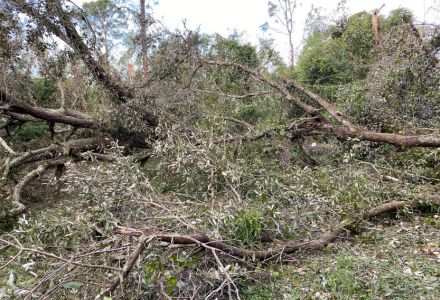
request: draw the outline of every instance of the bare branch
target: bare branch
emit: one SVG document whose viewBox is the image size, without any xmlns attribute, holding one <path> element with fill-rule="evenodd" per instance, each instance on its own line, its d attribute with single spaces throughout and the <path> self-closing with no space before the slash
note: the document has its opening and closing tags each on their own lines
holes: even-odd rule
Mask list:
<svg viewBox="0 0 440 300">
<path fill-rule="evenodd" d="M 120 270 L 119 268 L 111 267 L 112 266 L 98 265 L 87 264 L 76 262 L 75 263 L 74 258 L 67 259 L 48 252 L 32 248 L 26 248 L 3 239 L 0 239 L 0 242 L 16 249 L 20 252 L 30 252 L 47 257 L 65 262 L 76 266 L 95 269 L 104 269 L 112 271 L 116 271 L 119 272 Z"/>
<path fill-rule="evenodd" d="M 0 137 L 0 144 L 9 154 L 14 155 L 15 155 L 14 149 L 13 151 L 10 147 L 2 137 Z"/>
<path fill-rule="evenodd" d="M 26 186 L 36 178 L 40 176 L 50 168 L 62 165 L 68 161 L 68 159 L 61 159 L 57 160 L 50 161 L 44 164 L 39 165 L 36 169 L 30 172 L 25 176 L 22 179 L 15 187 L 12 195 L 14 208 L 9 211 L 9 215 L 13 217 L 18 215 L 24 212 L 26 208 L 21 202 L 22 194 Z"/>
<path fill-rule="evenodd" d="M 0 89 L 0 104 L 7 105 L 7 108 L 10 112 L 28 115 L 38 119 L 60 123 L 67 124 L 77 127 L 84 128 L 98 128 L 98 123 L 97 121 L 82 114 L 71 110 L 65 110 L 66 113 L 63 113 L 58 110 L 49 109 L 32 106 L 19 100 L 11 95 L 7 93 L 2 89 Z"/>
<path fill-rule="evenodd" d="M 226 120 L 231 121 L 246 128 L 250 131 L 251 131 L 255 130 L 255 126 L 248 123 L 248 122 L 231 117 L 222 117 Z"/>
<path fill-rule="evenodd" d="M 139 258 L 139 257 L 143 252 L 146 248 L 146 244 L 154 238 L 154 236 L 147 236 L 143 234 L 139 238 L 138 244 L 123 268 L 118 275 L 114 277 L 108 289 L 96 297 L 96 298 L 100 299 L 104 296 L 110 296 L 128 275 L 131 270 Z"/>
</svg>

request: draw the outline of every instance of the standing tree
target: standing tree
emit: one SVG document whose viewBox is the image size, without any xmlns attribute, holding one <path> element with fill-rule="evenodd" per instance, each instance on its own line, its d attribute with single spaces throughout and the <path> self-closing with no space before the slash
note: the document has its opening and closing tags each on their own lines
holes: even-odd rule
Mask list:
<svg viewBox="0 0 440 300">
<path fill-rule="evenodd" d="M 268 3 L 268 12 L 270 17 L 275 19 L 275 23 L 280 25 L 281 28 L 271 28 L 273 31 L 287 35 L 288 39 L 289 53 L 289 64 L 291 68 L 295 68 L 295 63 L 297 51 L 295 47 L 294 36 L 294 29 L 295 22 L 294 15 L 295 11 L 298 6 L 297 0 L 279 0 L 275 3 L 270 1 Z M 266 29 L 268 24 L 265 24 Z"/>
<path fill-rule="evenodd" d="M 111 50 L 115 47 L 115 43 L 121 38 L 126 27 L 126 15 L 123 10 L 116 5 L 114 1 L 110 0 L 98 0 L 96 1 L 87 2 L 83 4 L 83 8 L 87 16 L 88 20 L 91 24 L 94 30 L 96 30 L 97 40 L 102 48 L 103 61 L 105 66 L 108 67 L 111 59 Z"/>
<path fill-rule="evenodd" d="M 147 34 L 148 20 L 146 16 L 146 5 L 145 0 L 140 0 L 140 26 L 141 48 L 142 63 L 143 71 L 143 79 L 145 84 L 148 80 L 148 71 L 149 67 L 148 58 L 148 47 Z"/>
</svg>

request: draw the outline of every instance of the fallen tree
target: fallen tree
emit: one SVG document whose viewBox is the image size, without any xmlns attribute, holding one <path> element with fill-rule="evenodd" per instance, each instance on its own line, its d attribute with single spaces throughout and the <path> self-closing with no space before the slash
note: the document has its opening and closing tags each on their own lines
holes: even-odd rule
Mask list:
<svg viewBox="0 0 440 300">
<path fill-rule="evenodd" d="M 98 128 L 98 121 L 95 120 L 79 112 L 74 111 L 70 109 L 60 109 L 56 110 L 32 106 L 18 99 L 7 93 L 2 89 L 0 89 L 0 101 L 1 109 L 12 119 L 26 122 L 31 120 L 27 119 L 21 116 L 29 116 L 35 118 L 34 121 L 39 120 L 70 125 L 79 128 Z"/>
<path fill-rule="evenodd" d="M 231 62 L 205 59 L 203 55 L 195 52 L 193 59 L 197 66 L 190 76 L 189 84 L 169 91 L 173 96 L 180 99 L 182 91 L 206 92 L 199 89 L 192 89 L 193 78 L 203 65 L 217 67 L 221 70 L 240 70 L 260 84 L 261 92 L 244 91 L 244 95 L 233 95 L 220 92 L 219 96 L 246 101 L 275 92 L 296 106 L 307 116 L 286 125 L 278 125 L 268 129 L 262 129 L 249 122 L 233 117 L 225 117 L 221 119 L 232 122 L 246 132 L 242 135 L 221 130 L 209 132 L 194 128 L 179 119 L 180 110 L 188 103 L 182 102 L 167 111 L 156 110 L 146 104 L 155 101 L 132 104 L 137 100 L 136 90 L 126 86 L 108 70 L 102 66 L 74 23 L 76 15 L 64 8 L 61 1 L 50 1 L 41 6 L 29 1 L 13 1 L 12 5 L 20 12 L 26 14 L 34 22 L 66 43 L 84 63 L 95 81 L 101 84 L 109 94 L 116 111 L 130 106 L 129 115 L 142 115 L 143 125 L 149 126 L 152 131 L 169 130 L 177 142 L 185 143 L 191 138 L 191 146 L 204 147 L 233 145 L 248 142 L 257 142 L 265 139 L 274 138 L 287 132 L 293 137 L 330 136 L 343 141 L 354 139 L 406 147 L 428 147 L 435 148 L 440 146 L 440 137 L 436 135 L 408 135 L 378 132 L 356 124 L 347 116 L 335 108 L 332 100 L 323 98 L 297 82 L 272 79 L 247 65 Z M 98 160 L 111 164 L 118 162 L 120 158 L 105 151 L 115 144 L 124 147 L 121 151 L 125 156 L 131 155 L 133 160 L 142 164 L 155 154 L 153 150 L 137 155 L 129 151 L 134 147 L 145 148 L 160 147 L 167 133 L 152 136 L 141 131 L 132 131 L 116 126 L 112 127 L 110 122 L 90 116 L 82 112 L 67 108 L 51 109 L 30 104 L 11 93 L 8 86 L 0 87 L 0 106 L 6 121 L 0 128 L 7 128 L 29 122 L 49 122 L 53 128 L 55 123 L 63 125 L 62 132 L 69 131 L 63 142 L 56 142 L 38 149 L 21 152 L 10 146 L 8 139 L 0 138 L 0 143 L 6 151 L 8 156 L 4 164 L 4 177 L 25 170 L 11 192 L 12 208 L 7 215 L 14 217 L 23 213 L 27 209 L 23 202 L 26 188 L 44 173 L 56 167 L 55 176 L 61 176 L 65 163 L 89 160 Z M 438 205 L 438 196 L 422 195 L 423 201 L 396 200 L 376 206 L 357 218 L 343 221 L 332 230 L 315 239 L 296 242 L 285 239 L 281 245 L 265 244 L 261 249 L 238 247 L 224 240 L 201 233 L 190 234 L 170 233 L 166 228 L 162 230 L 125 227 L 131 225 L 125 224 L 116 227 L 114 233 L 116 237 L 139 237 L 138 244 L 126 261 L 123 269 L 107 266 L 108 270 L 119 272 L 100 296 L 111 296 L 128 276 L 149 242 L 155 240 L 173 245 L 188 245 L 210 250 L 215 257 L 217 252 L 241 261 L 264 261 L 272 259 L 284 260 L 285 255 L 303 251 L 322 249 L 348 232 L 354 231 L 359 223 L 391 211 L 404 208 L 417 209 L 429 200 Z M 213 199 L 211 209 L 215 211 L 216 185 L 224 181 L 216 182 L 214 173 L 218 172 L 226 178 L 229 174 L 221 168 L 213 167 L 209 179 L 209 188 L 206 192 Z M 77 128 L 87 129 L 92 137 L 69 140 Z M 8 242 L 4 243 L 21 251 L 37 252 Z M 85 268 L 96 265 L 82 264 L 72 257 L 72 265 Z M 184 37 L 185 51 L 190 51 L 189 38 Z M 130 122 L 116 115 L 117 125 Z M 219 269 L 227 276 L 227 270 L 219 262 Z M 241 195 L 231 186 L 232 193 L 240 199 Z M 70 259 L 61 258 L 62 263 L 68 263 Z M 194 227 L 190 224 L 181 222 L 190 229 Z M 208 155 L 208 151 L 199 151 L 204 155 Z M 172 180 L 171 175 L 162 181 Z M 187 158 L 176 157 L 175 161 Z M 45 252 L 44 256 L 54 258 Z M 185 129 L 174 130 L 180 126 Z M 193 162 L 190 154 L 188 161 Z M 237 182 L 243 179 L 237 176 Z"/>
<path fill-rule="evenodd" d="M 257 71 L 251 69 L 244 65 L 230 62 L 206 60 L 202 60 L 205 64 L 237 68 L 251 75 L 258 80 L 268 85 L 281 94 L 289 101 L 309 115 L 316 118 L 313 124 L 309 123 L 308 126 L 312 126 L 315 129 L 337 137 L 339 139 L 345 140 L 355 138 L 364 141 L 393 144 L 394 145 L 412 147 L 440 147 L 440 137 L 435 135 L 405 135 L 389 133 L 383 133 L 369 130 L 366 128 L 352 123 L 347 116 L 340 112 L 327 100 L 322 98 L 298 83 L 291 81 L 286 81 L 284 85 L 264 77 Z M 307 95 L 308 97 L 318 103 L 321 108 L 314 107 L 302 101 L 291 93 L 287 88 L 292 88 Z M 332 117 L 336 124 L 327 119 L 322 112 L 322 109 Z"/>
<path fill-rule="evenodd" d="M 280 94 L 311 117 L 307 122 L 302 122 L 294 126 L 299 135 L 319 132 L 336 137 L 341 140 L 353 139 L 411 147 L 440 147 L 440 138 L 435 135 L 405 135 L 372 131 L 362 126 L 356 125 L 346 116 L 335 108 L 329 100 L 323 98 L 296 82 L 290 81 L 279 83 L 264 76 L 257 71 L 243 64 L 223 61 L 207 60 L 196 55 L 196 60 L 201 60 L 191 77 L 199 70 L 201 65 L 212 65 L 224 68 L 236 68 L 248 74 Z M 35 22 L 59 38 L 72 48 L 83 61 L 95 79 L 103 85 L 109 92 L 115 96 L 116 104 L 125 103 L 133 98 L 133 93 L 114 79 L 94 58 L 91 51 L 85 43 L 72 22 L 72 15 L 64 10 L 59 1 L 50 2 L 44 9 L 54 14 L 58 22 L 42 12 L 42 8 L 23 1 L 17 1 L 12 4 L 15 8 L 31 17 Z M 2 110 L 11 120 L 22 122 L 42 120 L 53 124 L 58 123 L 68 125 L 74 128 L 87 128 L 95 130 L 99 133 L 103 132 L 126 147 L 149 147 L 151 143 L 146 141 L 152 138 L 116 128 L 103 128 L 97 120 L 80 112 L 65 108 L 55 110 L 30 105 L 7 93 L 4 89 L 0 89 L 0 100 Z M 10 167 L 14 168 L 24 163 L 36 162 L 59 156 L 61 152 L 80 152 L 96 148 L 101 138 L 93 138 L 57 145 L 53 145 L 26 153 L 12 158 L 6 164 L 6 175 Z M 253 141 L 270 136 L 270 131 L 252 136 L 235 136 L 224 139 L 219 139 L 219 142 L 236 141 Z M 145 122 L 153 129 L 158 125 L 157 117 L 145 110 L 143 112 Z M 292 90 L 305 95 L 318 106 L 309 105 L 291 92 Z M 285 129 L 291 130 L 288 125 Z"/>
<path fill-rule="evenodd" d="M 284 242 L 282 246 L 278 246 L 274 249 L 270 250 L 253 250 L 237 247 L 224 242 L 213 239 L 204 234 L 183 235 L 179 234 L 164 234 L 151 232 L 151 229 L 145 229 L 141 230 L 137 229 L 122 227 L 115 227 L 115 234 L 141 236 L 146 232 L 154 235 L 159 241 L 163 241 L 172 244 L 192 244 L 214 249 L 237 258 L 263 261 L 284 255 L 289 254 L 304 250 L 318 250 L 323 248 L 333 242 L 345 232 L 349 232 L 355 229 L 355 227 L 359 222 L 368 220 L 394 210 L 405 208 L 405 207 L 415 209 L 428 203 L 424 201 L 414 201 L 397 200 L 385 203 L 371 209 L 365 214 L 354 220 L 344 221 L 332 231 L 312 241 L 300 242 Z M 435 196 L 428 196 L 430 204 L 440 205 L 440 198 Z"/>
</svg>

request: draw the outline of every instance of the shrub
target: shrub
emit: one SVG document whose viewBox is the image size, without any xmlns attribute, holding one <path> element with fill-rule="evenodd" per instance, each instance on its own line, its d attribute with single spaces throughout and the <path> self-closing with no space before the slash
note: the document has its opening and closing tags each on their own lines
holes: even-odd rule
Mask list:
<svg viewBox="0 0 440 300">
<path fill-rule="evenodd" d="M 35 139 L 50 138 L 50 134 L 49 127 L 47 123 L 25 123 L 20 129 L 17 134 L 18 139 L 24 142 L 27 142 Z"/>
</svg>

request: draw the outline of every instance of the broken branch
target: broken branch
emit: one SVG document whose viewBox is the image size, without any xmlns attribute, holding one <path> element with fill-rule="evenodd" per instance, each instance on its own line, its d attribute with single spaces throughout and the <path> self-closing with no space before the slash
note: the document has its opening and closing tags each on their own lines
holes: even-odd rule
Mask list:
<svg viewBox="0 0 440 300">
<path fill-rule="evenodd" d="M 414 201 L 395 200 L 387 203 L 382 204 L 370 209 L 366 214 L 354 220 L 342 223 L 333 230 L 312 241 L 298 242 L 287 242 L 281 247 L 271 250 L 253 250 L 234 246 L 221 241 L 215 240 L 204 234 L 183 235 L 177 234 L 158 234 L 157 239 L 165 242 L 177 244 L 197 244 L 215 249 L 236 257 L 245 259 L 249 258 L 262 261 L 284 254 L 289 254 L 304 250 L 317 250 L 323 248 L 335 240 L 345 231 L 350 231 L 354 225 L 361 221 L 367 220 L 373 218 L 390 211 L 407 207 L 412 208 L 416 208 L 420 206 L 422 202 Z M 114 233 L 125 235 L 141 236 L 143 231 L 136 229 L 124 227 L 117 227 Z M 426 196 L 428 201 L 440 204 L 440 197 L 436 196 Z"/>
</svg>

